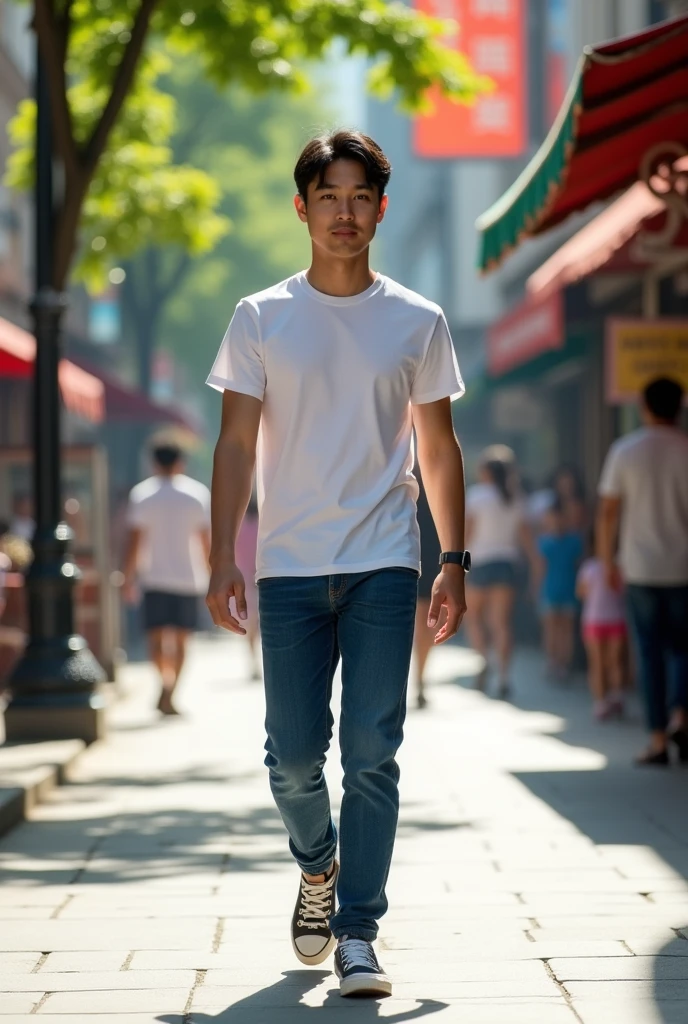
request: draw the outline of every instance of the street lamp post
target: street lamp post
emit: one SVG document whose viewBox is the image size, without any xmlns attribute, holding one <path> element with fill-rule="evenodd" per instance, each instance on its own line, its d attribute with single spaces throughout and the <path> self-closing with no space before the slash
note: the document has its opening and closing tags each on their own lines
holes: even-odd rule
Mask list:
<svg viewBox="0 0 688 1024">
<path fill-rule="evenodd" d="M 49 100 L 45 73 L 37 49 L 36 76 L 35 295 L 31 305 L 36 341 L 33 404 L 34 495 L 36 526 L 33 542 L 34 560 L 27 577 L 30 641 L 10 680 L 11 699 L 4 716 L 7 741 L 44 738 L 80 738 L 90 742 L 103 734 L 103 701 L 97 686 L 106 676 L 84 639 L 74 632 L 74 587 L 81 574 L 68 553 L 72 530 L 62 521 L 59 368 L 61 344 L 61 324 L 66 304 L 65 297 L 52 288 L 54 240 L 53 157 Z"/>
</svg>

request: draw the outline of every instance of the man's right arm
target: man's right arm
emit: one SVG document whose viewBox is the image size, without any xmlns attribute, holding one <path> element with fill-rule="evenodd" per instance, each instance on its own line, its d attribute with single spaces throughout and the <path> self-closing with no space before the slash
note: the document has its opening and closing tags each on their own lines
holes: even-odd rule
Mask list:
<svg viewBox="0 0 688 1024">
<path fill-rule="evenodd" d="M 221 429 L 215 450 L 211 494 L 211 512 L 212 534 L 210 556 L 211 578 L 206 602 L 215 624 L 242 636 L 247 631 L 229 611 L 229 599 L 234 596 L 238 618 L 246 619 L 245 582 L 235 562 L 235 548 L 237 535 L 250 498 L 258 432 L 263 402 L 251 396 L 225 390 L 223 394 Z"/>
</svg>

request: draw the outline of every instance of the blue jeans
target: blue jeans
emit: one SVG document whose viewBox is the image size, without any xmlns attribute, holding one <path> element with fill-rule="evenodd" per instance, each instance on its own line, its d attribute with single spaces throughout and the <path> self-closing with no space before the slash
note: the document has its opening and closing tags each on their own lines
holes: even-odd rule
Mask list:
<svg viewBox="0 0 688 1024">
<path fill-rule="evenodd" d="M 290 850 L 303 871 L 317 875 L 328 869 L 335 855 L 338 839 L 323 771 L 333 727 L 331 707 L 332 681 L 341 655 L 342 663 L 342 699 L 339 734 L 345 787 L 340 815 L 338 909 L 331 921 L 332 933 L 373 940 L 387 905 L 385 890 L 397 827 L 399 770 L 394 757 L 402 740 L 417 595 L 418 574 L 411 569 L 397 568 L 358 573 L 311 577 L 268 578 L 259 581 L 259 601 L 266 698 L 267 763 L 272 793 L 290 837 Z"/>
<path fill-rule="evenodd" d="M 640 681 L 645 700 L 648 729 L 663 732 L 667 727 L 669 710 L 680 708 L 688 710 L 688 586 L 662 586 L 628 585 L 626 591 L 629 620 L 636 650 Z"/>
</svg>

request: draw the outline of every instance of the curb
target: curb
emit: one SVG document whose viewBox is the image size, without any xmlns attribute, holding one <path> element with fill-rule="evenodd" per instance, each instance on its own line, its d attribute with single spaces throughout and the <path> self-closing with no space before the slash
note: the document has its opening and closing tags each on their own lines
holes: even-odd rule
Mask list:
<svg viewBox="0 0 688 1024">
<path fill-rule="evenodd" d="M 68 779 L 70 770 L 86 748 L 86 744 L 80 740 L 65 740 L 30 743 L 7 744 L 0 747 L 0 835 L 5 834 L 18 823 L 26 819 L 37 805 L 44 801 L 52 790 Z"/>
</svg>

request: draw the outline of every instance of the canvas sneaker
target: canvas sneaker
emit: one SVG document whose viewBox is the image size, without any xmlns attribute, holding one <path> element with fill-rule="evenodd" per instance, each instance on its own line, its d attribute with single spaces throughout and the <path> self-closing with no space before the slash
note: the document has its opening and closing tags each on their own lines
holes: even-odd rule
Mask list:
<svg viewBox="0 0 688 1024">
<path fill-rule="evenodd" d="M 336 942 L 330 930 L 329 923 L 334 911 L 336 884 L 340 866 L 335 860 L 331 873 L 323 883 L 310 883 L 301 875 L 299 893 L 294 912 L 291 929 L 293 949 L 298 959 L 304 964 L 315 965 L 322 963 L 330 954 Z"/>
<path fill-rule="evenodd" d="M 340 994 L 344 997 L 364 997 L 375 998 L 392 996 L 392 983 L 379 964 L 371 942 L 362 939 L 343 937 L 339 941 L 335 954 L 335 972 L 340 982 Z"/>
</svg>

